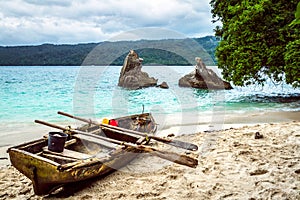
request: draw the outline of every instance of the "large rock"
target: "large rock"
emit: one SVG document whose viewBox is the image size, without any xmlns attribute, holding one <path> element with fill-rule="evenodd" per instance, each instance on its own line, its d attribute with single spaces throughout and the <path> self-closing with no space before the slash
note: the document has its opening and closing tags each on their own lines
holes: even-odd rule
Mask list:
<svg viewBox="0 0 300 200">
<path fill-rule="evenodd" d="M 131 50 L 127 56 L 124 61 L 120 74 L 118 86 L 120 86 L 129 89 L 138 89 L 146 87 L 156 86 L 157 84 L 157 79 L 150 77 L 149 76 L 146 72 L 142 72 L 141 67 L 142 69 L 142 63 L 143 59 L 139 58 L 138 54 L 135 51 Z"/>
<path fill-rule="evenodd" d="M 229 82 L 223 81 L 213 70 L 209 69 L 207 69 L 201 58 L 197 57 L 195 58 L 197 65 L 196 63 L 195 69 L 194 71 L 186 75 L 179 80 L 179 86 L 184 87 L 190 87 L 204 89 L 209 89 L 213 90 L 218 89 L 227 89 L 225 90 L 233 89 Z"/>
</svg>

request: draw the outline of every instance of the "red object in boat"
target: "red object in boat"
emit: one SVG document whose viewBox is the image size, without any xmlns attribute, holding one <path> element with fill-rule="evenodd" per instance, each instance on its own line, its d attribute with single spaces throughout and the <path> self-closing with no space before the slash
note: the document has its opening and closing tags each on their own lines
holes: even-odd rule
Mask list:
<svg viewBox="0 0 300 200">
<path fill-rule="evenodd" d="M 109 121 L 109 125 L 114 126 L 118 126 L 118 124 L 117 120 L 112 119 Z"/>
</svg>

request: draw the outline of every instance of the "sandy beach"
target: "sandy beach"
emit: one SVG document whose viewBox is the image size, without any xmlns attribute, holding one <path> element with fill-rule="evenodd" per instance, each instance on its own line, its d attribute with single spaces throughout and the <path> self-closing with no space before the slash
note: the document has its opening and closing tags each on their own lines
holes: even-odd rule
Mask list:
<svg viewBox="0 0 300 200">
<path fill-rule="evenodd" d="M 31 182 L 10 165 L 0 167 L 0 199 L 55 199 L 63 197 L 67 199 L 163 199 L 277 199 L 300 199 L 300 120 L 295 120 L 286 122 L 245 125 L 239 128 L 230 128 L 221 131 L 201 132 L 190 135 L 182 135 L 177 138 L 194 143 L 200 147 L 198 151 L 192 155 L 198 157 L 199 164 L 196 169 L 190 168 L 172 163 L 143 153 L 134 161 L 124 168 L 102 179 L 91 180 L 84 183 L 69 186 L 62 190 L 58 190 L 55 194 L 43 197 L 34 195 Z M 260 139 L 255 139 L 256 131 L 264 136 Z M 153 144 L 160 148 L 170 148 L 165 145 Z"/>
</svg>

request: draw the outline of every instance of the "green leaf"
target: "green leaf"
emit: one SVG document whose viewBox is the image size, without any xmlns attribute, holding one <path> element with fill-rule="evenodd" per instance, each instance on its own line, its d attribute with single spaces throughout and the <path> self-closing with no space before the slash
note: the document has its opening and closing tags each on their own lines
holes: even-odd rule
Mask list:
<svg viewBox="0 0 300 200">
<path fill-rule="evenodd" d="M 293 85 L 299 85 L 299 65 L 300 67 L 299 52 L 300 46 L 297 47 L 300 33 L 298 22 L 300 14 L 300 3 L 295 0 L 285 1 L 287 0 L 279 0 L 275 2 L 271 0 L 256 0 L 252 1 L 246 0 L 230 0 L 226 1 L 220 0 L 211 0 L 213 16 L 219 19 L 222 23 L 222 28 L 218 27 L 217 35 L 223 37 L 216 51 L 216 56 L 218 60 L 218 67 L 223 69 L 224 78 L 232 82 L 236 85 L 247 85 L 250 83 L 258 83 L 263 85 L 264 75 L 272 77 L 274 81 L 281 81 L 283 78 L 283 74 L 286 74 L 286 82 Z M 293 14 L 296 10 L 296 22 Z"/>
</svg>

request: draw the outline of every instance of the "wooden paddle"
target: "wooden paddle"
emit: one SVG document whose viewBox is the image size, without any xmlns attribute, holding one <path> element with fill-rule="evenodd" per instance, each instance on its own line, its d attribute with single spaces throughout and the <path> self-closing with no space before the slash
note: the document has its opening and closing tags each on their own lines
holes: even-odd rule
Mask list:
<svg viewBox="0 0 300 200">
<path fill-rule="evenodd" d="M 58 114 L 62 115 L 78 120 L 88 123 L 93 124 L 105 129 L 106 128 L 122 131 L 123 131 L 124 134 L 126 134 L 126 132 L 135 134 L 136 135 L 147 137 L 150 139 L 153 139 L 157 141 L 161 142 L 177 147 L 185 149 L 194 151 L 198 150 L 198 146 L 194 144 L 177 140 L 175 140 L 167 139 L 151 135 L 147 135 L 147 133 L 143 133 L 141 132 L 123 128 L 109 125 L 104 124 L 100 124 L 91 120 L 86 119 L 79 117 L 74 116 L 70 114 L 59 111 L 58 110 Z"/>
<path fill-rule="evenodd" d="M 85 132 L 66 128 L 53 124 L 46 122 L 38 120 L 35 120 L 35 123 L 43 124 L 44 125 L 62 130 L 63 131 L 67 131 L 80 135 L 84 135 L 92 137 L 123 146 L 127 147 L 134 148 L 142 152 L 150 153 L 151 154 L 170 161 L 174 162 L 178 164 L 184 165 L 189 167 L 196 168 L 198 164 L 198 160 L 194 158 L 184 155 L 173 152 L 164 151 L 151 147 L 143 145 L 140 145 L 132 144 L 122 141 L 120 141 L 113 139 Z"/>
</svg>

